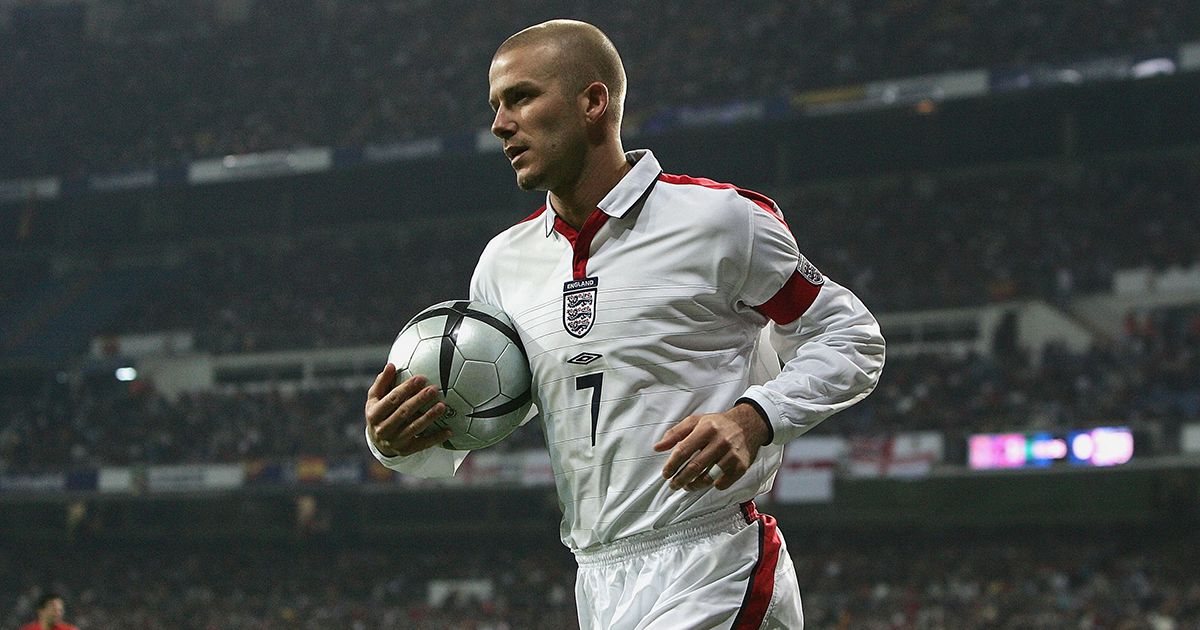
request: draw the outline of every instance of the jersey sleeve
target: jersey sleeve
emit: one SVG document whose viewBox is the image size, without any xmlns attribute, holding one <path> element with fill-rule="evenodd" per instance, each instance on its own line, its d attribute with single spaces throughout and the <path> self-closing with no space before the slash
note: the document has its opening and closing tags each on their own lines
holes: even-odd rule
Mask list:
<svg viewBox="0 0 1200 630">
<path fill-rule="evenodd" d="M 876 319 L 851 291 L 827 279 L 798 250 L 794 238 L 776 207 L 758 202 L 751 223 L 752 236 L 747 278 L 739 298 L 769 320 L 771 348 L 778 354 L 782 370 L 765 384 L 751 386 L 738 401 L 751 403 L 767 418 L 773 432 L 772 443 L 780 445 L 804 433 L 829 416 L 865 398 L 876 386 L 884 362 L 885 344 Z"/>
<path fill-rule="evenodd" d="M 382 454 L 372 440 L 369 427 L 366 436 L 366 440 L 371 452 L 378 461 L 386 467 L 400 473 L 423 478 L 429 478 L 452 477 L 467 456 L 467 451 L 454 451 L 437 446 L 406 456 L 389 457 Z"/>
</svg>

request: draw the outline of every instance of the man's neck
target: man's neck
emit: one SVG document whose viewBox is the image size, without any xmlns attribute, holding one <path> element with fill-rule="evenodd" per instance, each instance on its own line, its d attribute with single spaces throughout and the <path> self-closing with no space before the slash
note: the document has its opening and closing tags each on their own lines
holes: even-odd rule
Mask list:
<svg viewBox="0 0 1200 630">
<path fill-rule="evenodd" d="M 598 204 L 619 182 L 631 168 L 622 151 L 618 148 L 615 152 L 605 151 L 602 159 L 583 169 L 582 177 L 568 190 L 550 191 L 550 199 L 554 210 L 559 216 L 576 230 L 580 230 L 588 216 L 597 208 Z"/>
</svg>

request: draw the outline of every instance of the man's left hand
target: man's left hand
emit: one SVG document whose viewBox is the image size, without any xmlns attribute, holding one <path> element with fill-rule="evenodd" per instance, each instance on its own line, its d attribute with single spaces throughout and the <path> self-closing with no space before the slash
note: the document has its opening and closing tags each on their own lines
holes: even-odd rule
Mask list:
<svg viewBox="0 0 1200 630">
<path fill-rule="evenodd" d="M 673 449 L 663 469 L 663 477 L 670 480 L 671 490 L 684 488 L 692 492 L 712 485 L 719 490 L 727 489 L 743 476 L 757 456 L 760 447 L 766 443 L 770 435 L 768 424 L 750 404 L 742 403 L 725 412 L 690 416 L 670 428 L 652 448 L 660 452 Z M 720 470 L 715 480 L 707 473 L 715 463 Z"/>
</svg>

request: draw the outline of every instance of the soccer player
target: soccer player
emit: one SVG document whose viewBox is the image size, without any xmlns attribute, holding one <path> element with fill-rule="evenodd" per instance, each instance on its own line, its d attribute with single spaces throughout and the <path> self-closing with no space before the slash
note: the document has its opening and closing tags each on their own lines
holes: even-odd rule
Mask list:
<svg viewBox="0 0 1200 630">
<path fill-rule="evenodd" d="M 752 499 L 770 489 L 786 442 L 865 397 L 876 385 L 884 360 L 884 343 L 875 320 L 854 294 L 825 277 L 802 255 L 777 205 L 765 196 L 709 180 L 664 173 L 650 150 L 623 151 L 620 134 L 626 76 L 618 53 L 604 33 L 586 23 L 558 19 L 525 29 L 506 40 L 494 55 L 489 72 L 493 126 L 522 190 L 547 190 L 546 203 L 538 212 L 492 239 L 481 256 L 471 283 L 471 298 L 497 306 L 511 317 L 530 358 L 535 406 L 546 437 L 563 514 L 561 537 L 579 561 L 575 593 L 583 629 L 800 628 L 803 623 L 796 573 L 774 519 L 757 511 Z M 383 464 L 404 474 L 451 476 L 466 454 L 434 447 L 451 434 L 427 428 L 446 410 L 435 389 L 420 375 L 395 384 L 396 368 L 388 364 L 369 390 L 365 413 L 368 446 Z"/>
<path fill-rule="evenodd" d="M 38 599 L 36 606 L 37 619 L 23 626 L 19 630 L 79 630 L 76 626 L 64 622 L 65 608 L 63 596 L 53 592 L 47 592 Z"/>
</svg>

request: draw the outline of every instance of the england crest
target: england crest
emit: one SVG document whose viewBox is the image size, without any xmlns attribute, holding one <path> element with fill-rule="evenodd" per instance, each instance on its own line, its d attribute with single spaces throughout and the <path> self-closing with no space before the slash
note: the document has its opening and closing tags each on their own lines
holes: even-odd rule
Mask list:
<svg viewBox="0 0 1200 630">
<path fill-rule="evenodd" d="M 598 278 L 590 277 L 564 283 L 563 294 L 563 315 L 562 319 L 565 330 L 574 337 L 582 338 L 590 331 L 595 321 L 597 294 Z"/>
<path fill-rule="evenodd" d="M 820 271 L 809 261 L 802 255 L 800 257 L 800 263 L 797 270 L 799 274 L 807 280 L 810 284 L 818 286 L 824 284 L 825 280 Z"/>
</svg>

